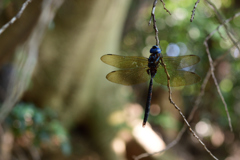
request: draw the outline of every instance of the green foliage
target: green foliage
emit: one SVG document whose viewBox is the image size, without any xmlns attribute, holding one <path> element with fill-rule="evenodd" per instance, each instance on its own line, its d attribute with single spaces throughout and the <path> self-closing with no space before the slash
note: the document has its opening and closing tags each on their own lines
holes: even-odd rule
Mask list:
<svg viewBox="0 0 240 160">
<path fill-rule="evenodd" d="M 14 108 L 8 117 L 6 121 L 6 122 L 9 126 L 14 134 L 15 138 L 20 138 L 25 135 L 31 135 L 27 137 L 32 137 L 32 144 L 33 144 L 39 147 L 41 144 L 46 143 L 54 146 L 55 145 L 57 144 L 57 146 L 61 147 L 62 152 L 66 155 L 70 154 L 71 150 L 71 149 L 67 132 L 60 122 L 57 118 L 57 114 L 52 110 L 48 108 L 44 109 L 40 109 L 33 105 L 34 104 L 22 103 L 18 103 Z"/>
</svg>

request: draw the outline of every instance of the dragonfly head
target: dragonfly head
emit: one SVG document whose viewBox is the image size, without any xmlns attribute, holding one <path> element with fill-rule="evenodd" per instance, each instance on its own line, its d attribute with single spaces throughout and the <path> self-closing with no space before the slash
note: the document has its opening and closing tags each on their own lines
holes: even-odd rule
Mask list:
<svg viewBox="0 0 240 160">
<path fill-rule="evenodd" d="M 160 50 L 159 46 L 156 45 L 154 46 L 150 49 L 150 53 L 156 53 L 154 54 L 158 53 L 161 53 L 161 48 Z"/>
</svg>

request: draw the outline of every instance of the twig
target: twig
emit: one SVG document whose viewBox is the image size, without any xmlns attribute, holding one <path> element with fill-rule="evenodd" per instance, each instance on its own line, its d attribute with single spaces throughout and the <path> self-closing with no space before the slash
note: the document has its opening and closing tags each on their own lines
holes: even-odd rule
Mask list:
<svg viewBox="0 0 240 160">
<path fill-rule="evenodd" d="M 155 17 L 155 14 L 154 13 L 155 13 L 155 8 L 156 8 L 156 5 L 158 0 L 154 0 L 153 7 L 152 7 L 152 12 L 151 13 L 150 19 L 148 25 L 150 25 L 151 24 L 151 21 L 153 17 Z M 164 10 L 166 10 L 171 15 L 170 11 L 165 7 L 165 4 L 163 0 L 160 0 L 162 3 L 163 4 Z M 159 43 L 157 44 L 158 45 Z M 155 28 L 154 29 L 155 29 Z M 156 31 L 156 30 L 155 30 Z"/>
<path fill-rule="evenodd" d="M 212 61 L 211 55 L 209 49 L 207 41 L 208 43 L 208 41 L 213 35 L 215 33 L 219 30 L 219 28 L 230 22 L 230 21 L 239 16 L 240 16 L 240 12 L 237 13 L 232 17 L 224 21 L 223 24 L 220 25 L 213 31 L 207 36 L 204 42 L 204 44 L 206 48 L 206 50 L 209 60 L 211 71 L 212 76 L 214 81 L 217 88 L 217 90 L 222 101 L 224 105 L 225 109 L 225 110 L 227 114 L 230 129 L 232 132 L 233 128 L 232 130 L 231 118 L 229 114 L 229 112 L 227 106 L 227 105 L 221 92 L 217 81 L 214 73 L 214 67 Z"/>
<path fill-rule="evenodd" d="M 23 4 L 20 10 L 17 14 L 17 15 L 13 17 L 10 21 L 3 26 L 1 27 L 0 31 L 0 35 L 12 24 L 18 19 L 20 18 L 23 12 L 26 8 L 28 5 L 32 0 L 26 0 Z"/>
<path fill-rule="evenodd" d="M 170 103 L 174 105 L 174 106 L 179 112 L 179 113 L 182 117 L 185 123 L 188 127 L 193 136 L 199 141 L 204 148 L 210 155 L 211 156 L 215 159 L 217 160 L 217 159 L 206 146 L 202 141 L 193 130 L 185 117 L 178 106 L 175 103 L 172 99 L 171 95 L 172 93 L 170 85 L 170 77 L 166 68 L 166 65 L 164 63 L 162 58 L 161 57 L 162 64 L 163 62 L 164 69 L 168 79 L 168 83 L 169 95 L 169 99 Z"/>
<path fill-rule="evenodd" d="M 187 126 L 186 123 L 178 134 L 177 137 L 162 150 L 155 152 L 149 153 L 145 153 L 141 154 L 136 157 L 134 157 L 134 160 L 138 160 L 142 158 L 143 158 L 157 154 L 163 153 L 164 152 L 175 146 L 179 141 L 181 138 L 183 134 L 186 131 L 187 127 Z M 194 106 L 187 120 L 189 122 L 191 121 L 201 101 L 201 99 L 204 94 L 205 88 L 207 83 L 209 79 L 211 74 L 210 69 L 209 70 L 203 81 L 202 85 L 201 86 L 201 90 L 196 100 L 195 101 Z"/>
<path fill-rule="evenodd" d="M 223 26 L 231 21 L 235 18 L 239 16 L 240 16 L 240 12 L 237 13 L 232 17 L 226 20 L 221 24 L 214 30 L 206 37 L 205 42 L 207 40 L 208 41 L 213 35 L 214 34 L 219 30 L 219 28 Z"/>
<path fill-rule="evenodd" d="M 49 23 L 51 22 L 57 10 L 63 2 L 63 0 L 44 0 L 42 3 L 42 10 L 39 18 L 35 28 L 23 47 L 21 49 L 22 54 L 24 54 L 23 58 L 27 58 L 25 59 L 17 59 L 17 61 L 14 65 L 18 64 L 19 68 L 12 73 L 7 91 L 7 95 L 0 109 L 0 123 L 4 122 L 3 121 L 8 115 L 17 101 L 18 101 L 27 87 L 34 70 L 36 63 L 37 63 L 38 51 L 39 46 L 43 37 L 44 32 Z"/>
<path fill-rule="evenodd" d="M 223 36 L 219 29 L 217 31 L 220 36 L 223 40 L 226 40 L 225 36 L 224 38 Z"/>
<path fill-rule="evenodd" d="M 167 79 L 168 81 L 167 86 L 169 90 L 169 100 L 172 105 L 173 103 L 173 105 L 179 112 L 179 113 L 182 117 L 185 123 L 188 127 L 193 136 L 197 139 L 204 148 L 210 155 L 212 157 L 217 160 L 217 159 L 211 152 L 197 135 L 193 130 L 185 117 L 181 110 L 172 99 L 172 93 L 170 85 L 170 77 L 166 68 L 166 66 L 164 62 L 162 56 L 160 59 L 165 71 L 166 75 L 167 75 Z M 157 28 L 156 25 L 155 28 Z"/>
<path fill-rule="evenodd" d="M 152 18 L 153 16 L 151 15 L 154 15 L 157 2 L 157 0 L 154 0 L 152 9 L 150 17 L 148 24 L 149 26 L 151 24 Z"/>
<path fill-rule="evenodd" d="M 227 105 L 223 96 L 220 90 L 220 88 L 215 76 L 214 71 L 213 61 L 211 57 L 211 56 L 207 42 L 207 39 L 206 41 L 205 39 L 204 44 L 206 48 L 206 50 L 208 57 L 210 66 L 212 78 L 213 78 L 214 82 L 220 97 L 224 105 L 226 113 L 227 113 L 228 120 L 230 129 L 232 132 L 232 127 L 231 120 L 228 110 Z"/>
<path fill-rule="evenodd" d="M 155 33 L 156 45 L 159 46 L 158 30 L 158 29 L 156 25 L 155 12 L 155 10 L 157 2 L 157 0 L 154 0 L 153 7 L 152 8 L 151 15 L 148 25 L 152 24 L 151 23 L 152 18 L 153 20 L 153 27 L 155 31 Z"/>
<path fill-rule="evenodd" d="M 200 0 L 196 0 L 198 1 L 196 2 L 192 11 L 190 22 L 192 22 L 194 18 L 195 14 L 195 11 L 199 2 L 200 2 Z"/>
<path fill-rule="evenodd" d="M 211 75 L 211 69 L 209 69 L 205 77 L 201 86 L 200 92 L 197 97 L 194 103 L 193 108 L 187 120 L 189 122 L 191 122 L 192 119 L 195 114 L 195 113 L 198 108 L 205 91 L 205 88 L 209 79 Z M 144 153 L 139 155 L 135 157 L 134 156 L 134 160 L 138 160 L 142 158 L 143 158 L 157 154 L 163 153 L 164 152 L 175 146 L 179 141 L 181 138 L 183 134 L 186 131 L 187 127 L 187 126 L 186 123 L 178 134 L 177 137 L 162 150 L 156 152 L 148 153 Z M 219 57 L 214 61 L 214 66 L 216 66 L 220 60 L 221 61 L 229 52 L 228 50 L 226 53 Z"/>
<path fill-rule="evenodd" d="M 211 75 L 211 69 L 210 67 L 205 77 L 201 86 L 200 92 L 197 97 L 195 101 L 193 106 L 194 106 L 187 120 L 188 120 L 189 123 L 192 119 L 195 113 L 198 108 L 205 91 L 205 88 L 209 79 Z M 136 157 L 135 158 L 134 156 L 135 160 L 138 160 L 145 157 L 151 156 L 157 154 L 159 154 L 173 147 L 178 143 L 182 136 L 185 131 L 186 131 L 187 127 L 185 124 L 184 126 L 178 134 L 176 138 L 170 143 L 166 146 L 166 148 L 160 151 L 155 152 L 151 153 L 145 153 L 141 154 Z M 230 52 L 228 51 L 226 52 L 215 60 L 213 63 L 214 68 L 218 63 L 220 61 Z M 228 23 L 236 17 L 240 16 L 240 12 L 239 12 L 232 17 L 226 20 L 225 23 Z M 222 25 L 223 27 L 223 24 L 220 24 L 215 30 L 210 33 L 208 37 L 210 38 L 213 34 L 217 32 Z"/>
<path fill-rule="evenodd" d="M 160 57 L 161 65 L 163 65 L 167 78 L 167 85 L 169 92 L 169 100 L 172 105 L 177 109 L 179 113 L 182 117 L 186 125 L 189 129 L 192 134 L 200 143 L 204 148 L 210 155 L 210 156 L 216 160 L 218 160 L 211 152 L 197 135 L 193 130 L 190 125 L 188 121 L 185 117 L 180 109 L 172 99 L 172 93 L 170 85 L 170 77 L 166 68 L 166 66 L 164 62 L 162 57 Z M 158 34 L 158 30 L 156 24 L 155 16 L 154 14 L 156 3 L 157 3 L 156 0 L 155 0 L 153 4 L 153 8 L 151 13 L 151 17 L 153 17 L 149 20 L 153 19 L 153 27 L 155 31 L 155 36 L 157 46 L 159 43 Z M 176 140 L 177 141 L 174 141 L 166 148 L 162 151 L 159 151 L 162 152 L 170 148 L 176 144 L 178 142 L 185 130 L 183 129 L 178 136 Z M 135 160 L 137 160 L 144 157 L 152 155 L 159 152 L 153 152 L 155 153 L 147 154 L 148 153 L 134 157 Z"/>
<path fill-rule="evenodd" d="M 233 38 L 233 37 L 231 36 L 235 34 L 230 34 L 230 33 L 226 24 L 225 22 L 224 24 L 225 20 L 224 22 L 223 18 L 218 11 L 216 7 L 213 3 L 208 0 L 204 0 L 211 6 L 209 7 L 212 7 L 217 16 L 220 23 L 221 24 L 223 24 L 225 30 L 229 38 L 239 51 L 240 53 L 240 49 L 237 43 Z M 234 16 L 233 18 L 235 18 Z"/>
<path fill-rule="evenodd" d="M 165 4 L 163 0 L 160 0 L 162 3 L 165 11 L 169 13 L 169 15 L 171 15 L 170 11 L 165 7 Z"/>
</svg>

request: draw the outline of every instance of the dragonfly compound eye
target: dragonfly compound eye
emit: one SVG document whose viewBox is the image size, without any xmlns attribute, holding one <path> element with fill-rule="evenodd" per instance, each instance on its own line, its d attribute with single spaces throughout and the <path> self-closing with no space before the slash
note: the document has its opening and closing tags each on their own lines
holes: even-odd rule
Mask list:
<svg viewBox="0 0 240 160">
<path fill-rule="evenodd" d="M 150 53 L 161 53 L 161 49 L 157 46 L 156 45 L 154 46 L 150 49 Z"/>
</svg>

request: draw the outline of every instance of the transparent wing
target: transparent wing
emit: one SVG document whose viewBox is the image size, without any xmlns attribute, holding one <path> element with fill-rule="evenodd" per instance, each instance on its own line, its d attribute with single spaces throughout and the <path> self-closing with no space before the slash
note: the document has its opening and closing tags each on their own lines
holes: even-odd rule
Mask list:
<svg viewBox="0 0 240 160">
<path fill-rule="evenodd" d="M 104 54 L 101 58 L 102 61 L 107 64 L 118 68 L 124 68 L 122 69 L 130 68 L 143 67 L 147 67 L 148 65 L 148 59 L 144 57 L 136 56 L 124 56 L 109 54 L 105 55 Z"/>
<path fill-rule="evenodd" d="M 179 70 L 174 70 L 168 69 L 168 72 L 170 76 L 170 85 L 171 87 L 175 87 L 189 85 L 199 82 L 201 79 L 198 75 L 192 72 L 185 71 Z M 154 78 L 155 82 L 156 82 L 163 85 L 167 85 L 167 76 L 164 70 L 164 68 L 158 68 L 157 72 Z"/>
<path fill-rule="evenodd" d="M 147 68 L 145 67 L 141 67 L 143 68 L 138 68 L 122 70 L 114 71 L 109 73 L 106 77 L 109 81 L 120 84 L 125 85 L 132 85 L 146 82 L 146 81 L 150 80 L 150 77 L 147 72 Z"/>
<path fill-rule="evenodd" d="M 181 69 L 186 67 L 191 66 L 199 62 L 200 60 L 200 58 L 198 56 L 194 55 L 186 55 L 186 56 L 170 57 L 163 57 L 163 60 L 166 65 L 166 68 L 169 69 Z M 160 68 L 162 67 L 161 65 Z"/>
</svg>

